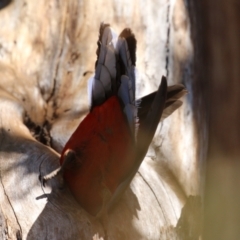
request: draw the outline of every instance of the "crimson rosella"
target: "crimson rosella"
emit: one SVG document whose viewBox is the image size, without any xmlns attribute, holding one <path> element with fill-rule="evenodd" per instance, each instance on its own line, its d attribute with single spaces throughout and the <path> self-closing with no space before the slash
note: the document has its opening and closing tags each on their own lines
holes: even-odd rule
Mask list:
<svg viewBox="0 0 240 240">
<path fill-rule="evenodd" d="M 95 76 L 91 80 L 89 84 L 89 89 L 91 101 L 90 111 L 85 118 L 79 125 L 66 144 L 62 152 L 60 159 L 60 163 L 61 167 L 53 172 L 43 177 L 43 182 L 57 175 L 61 174 L 73 195 L 78 202 L 86 211 L 92 215 L 97 216 L 101 215 L 104 211 L 109 211 L 119 199 L 131 182 L 146 154 L 160 120 L 168 116 L 183 103 L 178 99 L 186 93 L 184 86 L 180 84 L 169 87 L 168 88 L 166 78 L 163 76 L 158 90 L 140 99 L 135 100 L 135 73 L 136 51 L 136 40 L 134 35 L 130 29 L 125 28 L 117 38 L 108 24 L 101 23 L 97 51 L 97 60 L 95 66 Z"/>
</svg>

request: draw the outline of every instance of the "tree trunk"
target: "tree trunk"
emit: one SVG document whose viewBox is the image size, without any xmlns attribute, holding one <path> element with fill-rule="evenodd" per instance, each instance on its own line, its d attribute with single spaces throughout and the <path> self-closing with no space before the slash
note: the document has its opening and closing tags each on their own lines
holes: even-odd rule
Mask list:
<svg viewBox="0 0 240 240">
<path fill-rule="evenodd" d="M 58 239 L 89 239 L 101 237 L 105 239 L 198 239 L 200 232 L 199 226 L 200 212 L 200 182 L 201 166 L 205 152 L 204 143 L 206 132 L 204 123 L 200 132 L 198 113 L 195 109 L 194 93 L 201 95 L 197 90 L 197 83 L 193 81 L 193 63 L 194 53 L 190 33 L 191 26 L 183 0 L 160 0 L 147 3 L 143 0 L 123 1 L 105 0 L 95 1 L 91 0 L 47 1 L 13 0 L 7 7 L 0 10 L 0 122 L 1 126 L 0 141 L 0 192 L 1 206 L 0 210 L 2 239 Z M 141 96 L 156 90 L 163 74 L 167 76 L 169 85 L 180 82 L 184 83 L 189 91 L 183 106 L 170 117 L 160 124 L 148 153 L 133 181 L 114 210 L 101 222 L 87 214 L 76 202 L 66 186 L 62 188 L 58 179 L 51 180 L 48 187 L 43 189 L 38 179 L 39 173 L 45 174 L 59 166 L 59 154 L 68 139 L 88 111 L 87 80 L 94 71 L 99 24 L 103 21 L 109 23 L 118 33 L 125 27 L 131 27 L 137 38 L 137 96 Z"/>
<path fill-rule="evenodd" d="M 199 57 L 196 65 L 198 74 L 195 79 L 202 88 L 206 103 L 206 108 L 209 121 L 209 145 L 206 166 L 206 182 L 204 194 L 204 239 L 227 239 L 231 240 L 240 238 L 240 230 L 239 226 L 240 212 L 240 195 L 238 188 L 240 181 L 240 176 L 239 172 L 240 166 L 240 110 L 239 106 L 240 98 L 240 83 L 239 79 L 240 73 L 240 26 L 239 28 L 240 17 L 239 13 L 240 7 L 239 1 L 235 0 L 225 1 L 222 0 L 218 1 L 214 0 L 192 1 L 188 1 L 192 9 L 195 35 L 198 40 L 196 45 Z"/>
</svg>

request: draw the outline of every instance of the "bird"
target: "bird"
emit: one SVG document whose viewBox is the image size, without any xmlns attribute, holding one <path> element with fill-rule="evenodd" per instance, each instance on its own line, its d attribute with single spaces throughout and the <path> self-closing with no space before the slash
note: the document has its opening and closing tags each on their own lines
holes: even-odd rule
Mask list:
<svg viewBox="0 0 240 240">
<path fill-rule="evenodd" d="M 79 125 L 67 142 L 62 151 L 60 159 L 60 167 L 52 172 L 42 177 L 42 184 L 45 185 L 48 180 L 58 175 L 61 175 L 73 196 L 82 208 L 91 215 L 97 217 L 101 216 L 105 212 L 109 212 L 115 207 L 130 184 L 138 170 L 147 152 L 152 140 L 159 122 L 167 117 L 182 105 L 182 101 L 178 100 L 188 92 L 182 84 L 178 84 L 168 87 L 166 77 L 162 75 L 160 84 L 158 90 L 138 99 L 135 98 L 136 84 L 135 72 L 136 70 L 136 52 L 137 42 L 134 34 L 130 28 L 124 28 L 118 37 L 109 24 L 101 22 L 100 26 L 96 52 L 97 58 L 95 65 L 95 75 L 89 80 L 88 90 L 90 98 L 90 107 L 89 112 Z"/>
</svg>

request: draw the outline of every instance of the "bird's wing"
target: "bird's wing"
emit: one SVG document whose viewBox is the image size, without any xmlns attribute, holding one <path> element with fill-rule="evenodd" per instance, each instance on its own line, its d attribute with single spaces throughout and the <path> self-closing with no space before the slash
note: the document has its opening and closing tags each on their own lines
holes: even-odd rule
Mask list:
<svg viewBox="0 0 240 240">
<path fill-rule="evenodd" d="M 108 209 L 111 210 L 120 197 L 129 185 L 139 168 L 146 154 L 155 132 L 159 122 L 164 109 L 167 96 L 167 81 L 165 77 L 162 77 L 161 83 L 157 92 L 155 93 L 154 98 L 149 107 L 148 112 L 145 117 L 140 124 L 137 134 L 136 145 L 136 149 L 135 160 L 134 165 L 126 179 L 120 184 L 113 195 L 111 200 L 108 204 Z"/>
<path fill-rule="evenodd" d="M 116 48 L 118 55 L 118 78 L 121 78 L 118 81 L 120 85 L 118 89 L 118 96 L 123 106 L 123 110 L 126 116 L 131 130 L 134 136 L 135 130 L 136 121 L 137 113 L 137 109 L 135 105 L 135 73 L 136 51 L 136 39 L 130 28 L 126 28 L 120 33 Z"/>
<path fill-rule="evenodd" d="M 97 59 L 95 65 L 95 76 L 89 81 L 89 85 L 88 87 L 91 101 L 90 105 L 92 109 L 95 105 L 96 106 L 100 105 L 110 97 L 116 90 L 116 76 L 117 72 L 116 65 L 116 52 L 115 47 L 116 49 L 117 36 L 110 27 L 110 25 L 102 23 L 100 26 L 97 52 Z"/>
<path fill-rule="evenodd" d="M 95 66 L 95 76 L 89 80 L 88 92 L 90 93 L 91 109 L 96 106 L 100 105 L 113 95 L 118 95 L 119 98 L 122 104 L 123 111 L 126 117 L 133 135 L 135 131 L 135 125 L 137 113 L 137 109 L 135 106 L 135 74 L 136 52 L 136 39 L 130 28 L 125 28 L 118 37 L 110 27 L 110 25 L 102 23 L 100 27 L 97 54 L 97 60 Z"/>
</svg>

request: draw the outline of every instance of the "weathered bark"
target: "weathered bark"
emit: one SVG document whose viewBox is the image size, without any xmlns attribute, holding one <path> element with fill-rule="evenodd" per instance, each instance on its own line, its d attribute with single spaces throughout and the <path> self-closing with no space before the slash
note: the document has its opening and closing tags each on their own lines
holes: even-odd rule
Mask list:
<svg viewBox="0 0 240 240">
<path fill-rule="evenodd" d="M 29 1 L 14 0 L 8 7 L 0 10 L 0 115 L 1 119 L 0 150 L 0 187 L 2 234 L 4 239 L 90 239 L 97 233 L 106 239 L 151 239 L 193 239 L 199 236 L 196 221 L 189 221 L 194 215 L 198 216 L 199 199 L 189 195 L 199 195 L 201 148 L 202 136 L 197 128 L 196 119 L 193 109 L 193 97 L 192 64 L 194 53 L 190 36 L 190 24 L 183 0 L 162 0 L 145 3 L 145 1 L 116 1 L 112 0 L 102 1 L 77 0 L 61 1 Z M 75 201 L 66 187 L 61 188 L 58 179 L 51 180 L 45 194 L 38 180 L 39 171 L 43 174 L 49 172 L 58 166 L 59 152 L 88 110 L 87 87 L 87 80 L 94 70 L 96 44 L 99 25 L 101 21 L 109 22 L 118 32 L 125 27 L 131 27 L 138 41 L 137 54 L 138 82 L 136 95 L 141 96 L 156 89 L 160 81 L 162 75 L 167 75 L 169 84 L 180 82 L 185 84 L 189 92 L 182 107 L 160 125 L 148 154 L 126 193 L 111 214 L 102 222 L 89 216 Z M 26 125 L 36 132 L 38 124 L 43 130 L 37 138 L 48 141 L 42 132 L 46 130 L 50 137 L 51 149 L 34 139 Z M 186 202 L 186 205 L 180 218 L 182 208 Z"/>
</svg>

